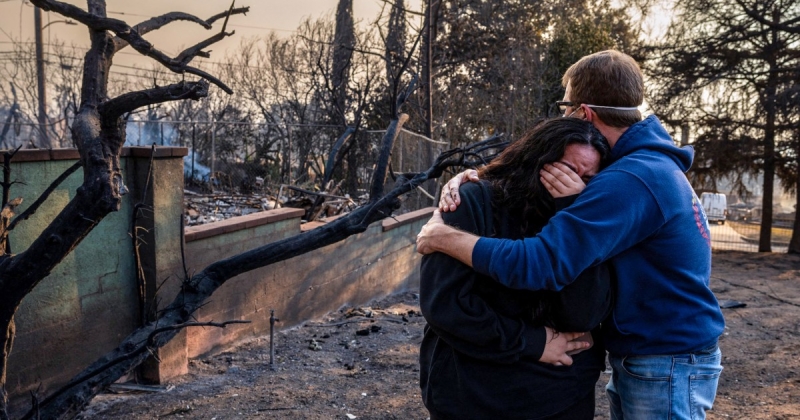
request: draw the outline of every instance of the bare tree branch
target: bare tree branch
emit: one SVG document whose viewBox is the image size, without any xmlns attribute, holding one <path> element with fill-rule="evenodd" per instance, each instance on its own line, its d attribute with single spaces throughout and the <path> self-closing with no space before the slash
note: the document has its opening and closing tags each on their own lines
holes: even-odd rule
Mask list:
<svg viewBox="0 0 800 420">
<path fill-rule="evenodd" d="M 143 106 L 172 101 L 188 99 L 197 100 L 208 96 L 208 82 L 204 80 L 194 82 L 186 82 L 182 81 L 176 84 L 123 94 L 117 97 L 105 102 L 99 106 L 98 111 L 107 120 L 118 118 L 124 114 L 132 111 Z"/>
<path fill-rule="evenodd" d="M 784 22 L 777 22 L 765 19 L 763 12 L 759 13 L 760 12 L 751 8 L 741 0 L 735 0 L 735 1 L 747 15 L 747 16 L 761 24 L 770 28 L 794 34 L 800 34 L 800 17 L 797 17 Z"/>
<path fill-rule="evenodd" d="M 142 35 L 158 29 L 170 23 L 178 21 L 189 21 L 194 22 L 202 26 L 206 29 L 211 29 L 211 24 L 193 15 L 182 12 L 171 12 L 166 14 L 154 17 L 133 26 L 132 29 Z M 129 45 L 126 41 L 118 37 L 114 37 L 114 53 L 115 53 Z"/>
<path fill-rule="evenodd" d="M 212 16 L 205 21 L 209 24 L 213 24 L 217 20 L 224 17 L 227 19 L 228 16 L 239 14 L 245 14 L 249 11 L 249 7 L 242 7 L 238 8 L 232 8 L 227 12 L 222 12 Z"/>
<path fill-rule="evenodd" d="M 225 328 L 229 325 L 234 324 L 247 324 L 252 322 L 247 320 L 230 320 L 222 322 L 187 322 L 154 329 L 147 337 L 144 341 L 141 346 L 121 356 L 93 369 L 80 376 L 75 378 L 69 383 L 38 403 L 34 408 L 25 415 L 21 419 L 41 418 L 41 406 L 47 404 L 52 400 L 57 398 L 72 387 L 82 382 L 85 382 L 124 361 L 142 354 L 149 355 L 148 350 L 152 348 L 156 341 L 156 337 L 160 334 L 166 332 L 170 332 L 174 333 L 187 327 L 210 326 L 220 328 Z"/>
<path fill-rule="evenodd" d="M 129 44 L 138 52 L 155 60 L 173 72 L 181 74 L 186 73 L 193 74 L 208 80 L 230 94 L 234 91 L 217 78 L 200 69 L 188 66 L 181 61 L 171 58 L 157 49 L 126 23 L 120 20 L 96 15 L 85 11 L 75 6 L 54 0 L 31 0 L 34 4 L 46 11 L 54 11 L 65 16 L 70 17 L 86 25 L 96 31 L 112 31 L 121 39 Z M 232 8 L 228 13 L 232 12 Z"/>
<path fill-rule="evenodd" d="M 170 23 L 178 21 L 189 21 L 194 22 L 202 26 L 206 29 L 211 29 L 214 22 L 221 18 L 237 14 L 245 14 L 249 11 L 249 7 L 233 8 L 228 12 L 221 12 L 205 20 L 184 12 L 172 12 L 152 18 L 135 25 L 132 29 L 142 35 L 144 35 L 152 31 L 160 29 Z M 114 52 L 115 53 L 129 45 L 126 41 L 116 36 L 114 40 L 115 47 Z"/>
</svg>

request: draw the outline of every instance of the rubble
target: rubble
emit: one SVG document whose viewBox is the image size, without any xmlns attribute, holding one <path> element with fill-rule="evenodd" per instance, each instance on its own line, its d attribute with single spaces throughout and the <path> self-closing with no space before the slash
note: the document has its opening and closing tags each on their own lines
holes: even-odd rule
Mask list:
<svg viewBox="0 0 800 420">
<path fill-rule="evenodd" d="M 291 196 L 286 196 L 281 193 L 273 195 L 268 192 L 248 195 L 219 192 L 203 194 L 184 189 L 184 210 L 185 226 L 192 226 L 215 222 L 259 212 L 283 207 L 300 208 L 309 211 L 315 201 L 308 195 L 303 194 Z M 355 207 L 353 202 L 348 199 L 327 199 L 315 213 L 315 218 L 320 218 L 336 216 L 350 211 Z"/>
<path fill-rule="evenodd" d="M 208 223 L 282 207 L 281 200 L 269 195 L 261 196 L 253 195 L 217 194 L 200 194 L 184 189 L 184 209 L 185 225 L 190 226 Z"/>
</svg>

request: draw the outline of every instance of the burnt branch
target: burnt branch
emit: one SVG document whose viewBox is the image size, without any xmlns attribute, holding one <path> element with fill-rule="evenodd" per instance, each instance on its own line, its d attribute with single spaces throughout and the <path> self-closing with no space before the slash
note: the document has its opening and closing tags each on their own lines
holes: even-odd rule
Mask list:
<svg viewBox="0 0 800 420">
<path fill-rule="evenodd" d="M 181 52 L 174 60 L 184 65 L 188 64 L 192 60 L 197 56 L 208 58 L 210 57 L 210 53 L 203 51 L 203 49 L 223 39 L 227 36 L 231 36 L 235 34 L 235 31 L 225 32 L 223 27 L 223 30 L 215 35 Z"/>
<path fill-rule="evenodd" d="M 230 94 L 233 93 L 232 89 L 217 78 L 200 69 L 188 66 L 179 60 L 171 58 L 157 49 L 126 23 L 121 20 L 99 16 L 85 11 L 75 6 L 54 0 L 31 0 L 35 5 L 46 11 L 53 11 L 76 20 L 96 31 L 110 31 L 116 34 L 119 39 L 126 42 L 138 52 L 155 60 L 173 72 L 181 74 L 187 73 L 192 74 L 208 80 Z M 230 9 L 227 14 L 230 15 L 234 9 Z"/>
<path fill-rule="evenodd" d="M 149 352 L 157 342 L 157 335 L 167 332 L 173 333 L 188 327 L 209 326 L 221 328 L 225 328 L 229 325 L 234 324 L 247 324 L 252 322 L 245 320 L 232 320 L 221 322 L 188 322 L 154 329 L 143 342 L 141 346 L 134 349 L 131 352 L 124 354 L 117 358 L 109 361 L 84 374 L 77 377 L 67 384 L 43 400 L 24 416 L 21 419 L 40 418 L 41 413 L 47 413 L 47 410 L 41 408 L 60 396 L 72 387 L 89 380 L 98 375 L 129 359 L 142 354 L 149 354 Z"/>
<path fill-rule="evenodd" d="M 331 180 L 335 167 L 340 163 L 341 159 L 339 156 L 339 151 L 344 144 L 346 142 L 352 137 L 356 130 L 354 127 L 348 126 L 345 131 L 335 143 L 329 155 L 324 169 L 325 171 L 322 186 L 323 188 L 327 188 L 327 183 Z"/>
<path fill-rule="evenodd" d="M 83 10 L 76 6 L 54 0 L 31 0 L 32 3 L 45 11 L 52 11 L 60 14 L 66 17 L 74 19 L 82 23 L 91 29 L 98 31 L 111 31 L 116 33 L 125 32 L 130 32 L 131 28 L 123 21 L 116 19 L 95 15 Z"/>
<path fill-rule="evenodd" d="M 193 15 L 182 12 L 171 12 L 166 14 L 154 17 L 144 21 L 132 27 L 133 30 L 139 33 L 139 35 L 144 35 L 150 32 L 161 28 L 172 22 L 181 21 L 189 21 L 194 22 L 202 26 L 206 29 L 211 29 L 211 24 Z M 118 37 L 114 37 L 114 51 L 115 53 L 129 45 L 126 41 Z"/>
<path fill-rule="evenodd" d="M 348 126 L 344 133 L 337 140 L 331 150 L 324 168 L 324 174 L 321 188 L 326 191 L 329 183 L 332 178 L 335 167 L 339 165 L 345 153 L 344 152 L 340 154 L 339 152 L 343 145 L 353 136 L 356 130 L 353 126 Z M 307 220 L 311 221 L 319 208 L 327 197 L 323 195 L 318 194 L 314 202 L 307 212 Z M 357 113 L 360 118 L 360 109 Z"/>
<path fill-rule="evenodd" d="M 222 12 L 212 16 L 206 20 L 207 23 L 212 24 L 217 20 L 224 17 L 226 18 L 232 15 L 245 14 L 249 11 L 249 7 L 245 7 L 235 8 L 232 7 L 228 12 Z M 233 2 L 232 5 L 233 7 Z"/>
<path fill-rule="evenodd" d="M 242 7 L 240 8 L 234 8 L 229 11 L 219 13 L 205 20 L 184 12 L 172 12 L 152 18 L 135 25 L 132 29 L 142 35 L 144 35 L 152 31 L 157 30 L 171 23 L 178 21 L 190 21 L 198 24 L 202 26 L 206 29 L 211 29 L 213 23 L 221 18 L 239 14 L 245 14 L 249 11 L 249 7 Z M 115 53 L 129 45 L 128 42 L 118 37 L 114 37 L 114 51 Z"/>
<path fill-rule="evenodd" d="M 20 220 L 26 220 L 38 210 L 38 209 L 47 199 L 52 192 L 65 180 L 79 168 L 83 165 L 78 161 L 64 172 L 45 189 L 35 202 L 30 205 L 25 211 L 17 216 L 9 225 L 7 229 L 9 231 L 13 230 Z"/>
<path fill-rule="evenodd" d="M 100 105 L 98 110 L 104 119 L 111 121 L 115 120 L 124 114 L 144 106 L 171 101 L 183 100 L 187 99 L 198 100 L 208 95 L 208 82 L 204 80 L 194 82 L 186 82 L 182 81 L 176 84 L 123 94 Z"/>
<path fill-rule="evenodd" d="M 139 226 L 139 215 L 146 209 L 152 212 L 151 208 L 145 204 L 151 180 L 156 147 L 154 143 L 151 147 L 151 151 L 145 185 L 142 191 L 141 198 L 133 207 L 130 231 L 134 255 L 136 283 L 138 287 L 141 321 L 142 326 L 148 321 L 149 317 L 147 302 L 147 283 L 141 258 L 140 245 L 142 240 L 139 234 L 140 230 L 147 230 L 143 227 Z"/>
<path fill-rule="evenodd" d="M 3 180 L 1 184 L 3 189 L 2 196 L 2 201 L 0 204 L 0 206 L 4 206 L 9 201 L 10 193 L 10 188 L 15 183 L 11 181 L 11 169 L 10 164 L 11 160 L 16 153 L 21 149 L 22 145 L 19 145 L 15 150 L 11 151 L 5 151 L 3 154 L 4 158 L 3 165 Z"/>
</svg>

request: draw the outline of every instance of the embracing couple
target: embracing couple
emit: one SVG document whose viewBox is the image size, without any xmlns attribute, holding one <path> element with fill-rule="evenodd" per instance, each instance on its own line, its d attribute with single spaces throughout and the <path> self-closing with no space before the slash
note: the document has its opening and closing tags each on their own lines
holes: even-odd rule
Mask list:
<svg viewBox="0 0 800 420">
<path fill-rule="evenodd" d="M 546 121 L 513 143 L 488 166 L 456 175 L 444 188 L 440 208 L 417 236 L 417 249 L 422 255 L 420 302 L 427 324 L 420 352 L 422 398 L 433 419 L 594 419 L 595 384 L 605 367 L 606 350 L 612 373 L 606 388 L 612 419 L 703 419 L 713 403 L 722 366 L 718 341 L 725 324 L 717 301 L 709 287 L 711 250 L 707 221 L 701 205 L 684 173 L 692 165 L 693 149 L 678 147 L 654 115 L 643 120 L 638 109 L 644 97 L 643 75 L 633 58 L 611 49 L 586 56 L 570 67 L 563 77 L 566 95 L 558 104 L 564 117 Z"/>
</svg>

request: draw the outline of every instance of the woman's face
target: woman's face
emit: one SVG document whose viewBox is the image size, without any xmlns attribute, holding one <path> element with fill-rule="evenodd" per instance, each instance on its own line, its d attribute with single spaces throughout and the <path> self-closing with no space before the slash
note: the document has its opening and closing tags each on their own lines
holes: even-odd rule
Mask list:
<svg viewBox="0 0 800 420">
<path fill-rule="evenodd" d="M 569 167 L 580 176 L 584 183 L 588 183 L 591 178 L 597 174 L 600 169 L 601 157 L 598 151 L 590 145 L 586 144 L 569 144 L 566 148 L 563 157 L 558 161 Z"/>
</svg>

